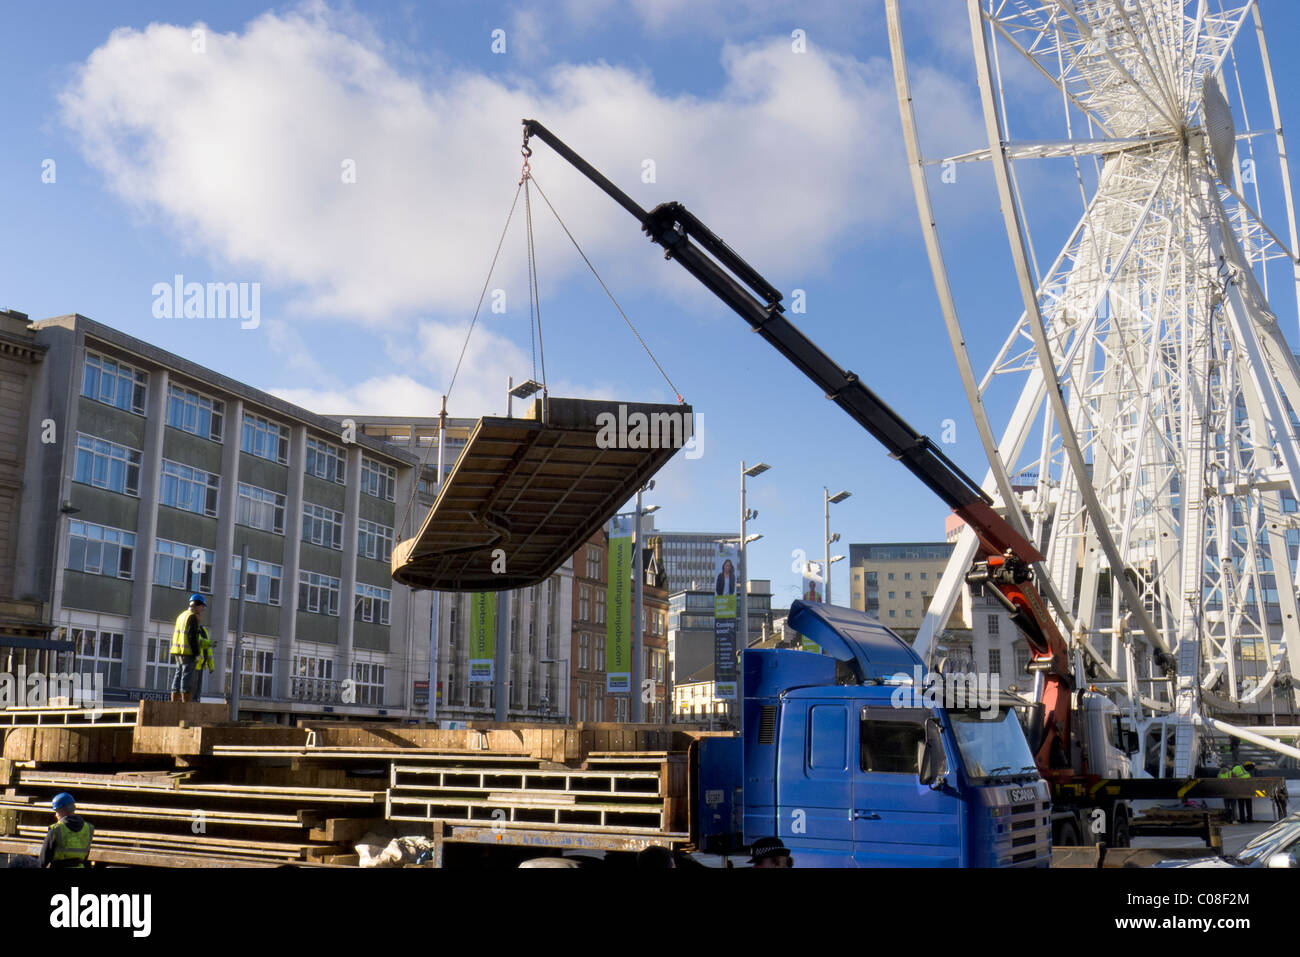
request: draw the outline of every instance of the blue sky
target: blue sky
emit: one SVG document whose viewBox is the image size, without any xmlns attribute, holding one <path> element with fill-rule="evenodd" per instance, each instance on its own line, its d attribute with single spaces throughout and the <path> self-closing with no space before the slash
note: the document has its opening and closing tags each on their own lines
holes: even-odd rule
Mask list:
<svg viewBox="0 0 1300 957">
<path fill-rule="evenodd" d="M 674 198 L 685 204 L 788 295 L 803 289 L 808 312 L 793 317 L 825 351 L 862 377 L 920 431 L 938 438 L 951 418 L 957 439 L 944 450 L 978 479 L 985 469 L 937 305 L 906 172 L 881 2 L 779 4 L 768 0 L 549 3 L 136 4 L 54 3 L 7 8 L 0 112 L 6 147 L 0 151 L 0 303 L 39 318 L 76 311 L 322 413 L 436 414 L 519 178 L 519 118 L 535 115 L 646 207 Z M 650 496 L 660 528 L 713 529 L 737 525 L 740 460 L 773 466 L 749 487 L 763 540 L 750 548 L 751 576 L 773 578 L 778 603 L 796 596 L 792 552 L 821 553 L 822 485 L 854 492 L 832 512 L 842 542 L 940 540 L 946 508 L 744 324 L 642 238 L 635 222 L 541 145 L 533 172 L 680 390 L 703 416 L 704 456 L 673 461 Z M 540 203 L 534 208 L 548 383 L 553 394 L 672 402 L 673 395 Z M 963 164 L 954 183 L 931 179 L 947 261 L 978 374 L 1020 313 L 1014 276 L 988 169 Z M 964 2 L 905 0 L 906 34 L 924 148 L 935 157 L 980 147 L 982 136 Z M 532 376 L 522 210 L 516 212 L 491 287 L 505 291 L 506 313 L 482 316 L 448 406 L 455 417 L 503 413 L 505 376 Z M 154 318 L 152 288 L 179 273 L 188 281 L 260 283 L 261 324 L 250 330 L 231 320 Z M 1080 211 L 1072 167 L 1049 161 L 1019 168 L 1039 255 L 1052 258 Z M 1300 6 L 1264 2 L 1285 128 L 1300 111 L 1300 68 L 1287 53 L 1300 25 Z M 1028 73 L 1008 94 L 1012 114 L 1041 136 L 1064 136 L 1058 102 Z M 1295 339 L 1294 299 L 1272 303 Z M 838 597 L 847 598 L 847 562 L 835 566 Z M 1243 48 L 1243 72 L 1257 59 L 1252 42 Z M 806 53 L 792 49 L 794 30 L 806 36 Z M 504 31 L 505 52 L 493 52 L 494 30 Z M 991 408 L 996 430 L 1007 410 Z"/>
</svg>

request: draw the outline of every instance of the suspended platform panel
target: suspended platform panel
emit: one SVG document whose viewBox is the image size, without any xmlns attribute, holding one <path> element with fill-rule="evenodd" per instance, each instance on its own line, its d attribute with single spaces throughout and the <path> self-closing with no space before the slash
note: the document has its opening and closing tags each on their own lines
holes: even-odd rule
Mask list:
<svg viewBox="0 0 1300 957">
<path fill-rule="evenodd" d="M 537 584 L 551 575 L 693 436 L 691 406 L 548 398 L 543 422 L 541 399 L 534 402 L 526 418 L 480 418 L 417 535 L 393 547 L 392 578 L 410 587 L 448 591 L 497 591 Z"/>
</svg>

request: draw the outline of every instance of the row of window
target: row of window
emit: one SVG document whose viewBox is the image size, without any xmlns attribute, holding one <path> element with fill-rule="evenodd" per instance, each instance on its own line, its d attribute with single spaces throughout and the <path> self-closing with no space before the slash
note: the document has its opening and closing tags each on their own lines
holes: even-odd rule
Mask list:
<svg viewBox="0 0 1300 957">
<path fill-rule="evenodd" d="M 76 482 L 125 494 L 139 495 L 140 452 L 110 442 L 79 434 L 74 476 Z M 217 517 L 220 486 L 219 475 L 163 459 L 160 498 L 164 505 L 211 517 Z M 286 495 L 244 483 L 238 483 L 235 523 L 279 534 L 284 532 Z M 303 541 L 342 550 L 343 512 L 304 502 Z M 387 562 L 391 557 L 393 528 L 363 519 L 359 525 L 358 555 Z"/>
<path fill-rule="evenodd" d="M 70 521 L 67 568 L 74 571 L 125 579 L 134 578 L 135 534 L 86 522 Z M 213 550 L 159 539 L 156 543 L 153 574 L 153 584 L 211 594 L 213 590 L 212 569 L 215 559 Z M 299 610 L 338 616 L 341 579 L 302 570 L 300 574 Z M 282 566 L 250 558 L 245 582 L 247 601 L 271 605 L 280 605 Z M 356 620 L 389 625 L 391 590 L 363 583 L 356 583 Z M 232 555 L 232 598 L 238 597 L 241 558 Z"/>
<path fill-rule="evenodd" d="M 125 363 L 91 352 L 86 352 L 81 395 L 141 416 L 145 414 L 148 374 Z M 165 415 L 166 425 L 217 442 L 223 441 L 225 403 L 176 384 L 169 384 Z M 244 413 L 241 437 L 241 451 L 284 465 L 289 463 L 289 431 L 287 427 L 251 413 Z M 305 473 L 341 484 L 346 482 L 345 454 L 341 448 L 323 440 L 307 438 Z M 396 469 L 363 457 L 361 482 L 363 491 L 377 498 L 395 501 Z"/>
<path fill-rule="evenodd" d="M 125 635 L 121 632 L 81 628 L 64 629 L 61 636 L 71 640 L 73 661 L 65 664 L 65 671 L 102 674 L 106 686 L 123 687 Z M 335 662 L 333 658 L 298 653 L 294 656 L 290 682 L 290 697 L 299 700 L 340 700 L 338 682 L 334 680 Z M 272 649 L 260 647 L 254 638 L 241 649 L 241 695 L 256 698 L 272 698 L 275 654 Z M 172 686 L 175 663 L 169 653 L 170 636 L 150 638 L 146 650 L 145 689 L 164 691 Z M 357 661 L 352 664 L 356 704 L 383 706 L 385 697 L 386 666 L 377 662 Z M 229 692 L 233 661 L 233 646 L 227 642 L 225 693 Z"/>
</svg>

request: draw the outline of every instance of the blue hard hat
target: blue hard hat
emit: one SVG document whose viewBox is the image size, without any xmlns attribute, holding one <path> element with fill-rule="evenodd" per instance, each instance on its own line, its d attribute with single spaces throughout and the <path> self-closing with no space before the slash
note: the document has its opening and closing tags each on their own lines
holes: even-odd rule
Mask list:
<svg viewBox="0 0 1300 957">
<path fill-rule="evenodd" d="M 74 798 L 70 793 L 62 792 L 55 796 L 52 801 L 52 809 L 56 811 L 65 807 L 72 807 L 75 803 Z"/>
<path fill-rule="evenodd" d="M 198 593 L 192 593 L 189 599 L 190 604 L 196 603 L 202 605 L 206 605 L 206 601 L 202 595 Z"/>
</svg>

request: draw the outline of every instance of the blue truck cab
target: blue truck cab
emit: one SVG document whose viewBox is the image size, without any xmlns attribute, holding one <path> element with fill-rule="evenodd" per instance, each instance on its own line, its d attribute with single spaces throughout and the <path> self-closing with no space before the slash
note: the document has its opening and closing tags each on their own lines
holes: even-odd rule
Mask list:
<svg viewBox="0 0 1300 957">
<path fill-rule="evenodd" d="M 873 618 L 851 609 L 795 601 L 789 616 L 789 626 L 822 648 L 820 653 L 791 650 L 746 650 L 743 654 L 743 734 L 733 748 L 714 747 L 718 760 L 702 774 L 713 786 L 710 795 L 735 794 L 740 806 L 726 817 L 739 821 L 745 846 L 763 837 L 778 836 L 791 850 L 796 866 L 1019 867 L 1050 864 L 1049 789 L 1039 776 L 1015 711 L 988 688 L 982 696 L 935 681 L 911 646 Z M 718 786 L 739 775 L 738 790 Z"/>
</svg>

